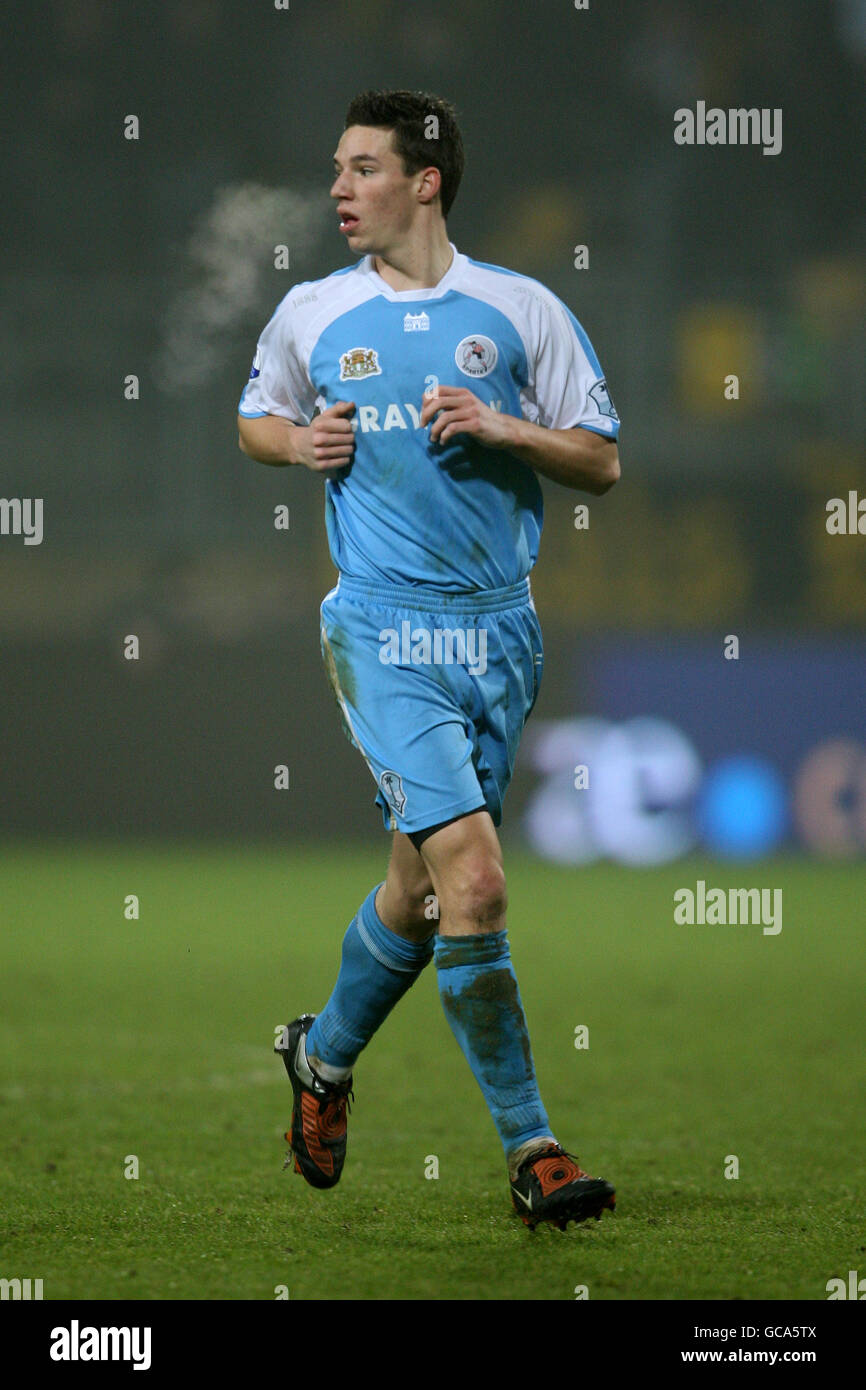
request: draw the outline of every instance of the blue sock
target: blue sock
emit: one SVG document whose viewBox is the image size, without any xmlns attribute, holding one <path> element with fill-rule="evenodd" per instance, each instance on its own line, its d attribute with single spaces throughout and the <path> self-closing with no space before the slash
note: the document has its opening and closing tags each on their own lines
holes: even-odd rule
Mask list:
<svg viewBox="0 0 866 1390">
<path fill-rule="evenodd" d="M 369 894 L 345 933 L 338 979 L 328 1002 L 315 1020 L 306 1039 L 306 1053 L 328 1066 L 344 1069 L 350 1068 L 394 1006 L 413 984 L 433 955 L 432 933 L 428 941 L 418 944 L 399 936 L 384 925 L 375 908 L 375 900 L 380 884 Z"/>
<path fill-rule="evenodd" d="M 459 937 L 436 936 L 434 948 L 440 994 L 446 1017 L 481 1089 L 507 1156 L 531 1139 L 549 1137 L 552 1132 L 538 1090 L 526 1021 L 508 946 L 506 930 L 496 933 Z"/>
</svg>

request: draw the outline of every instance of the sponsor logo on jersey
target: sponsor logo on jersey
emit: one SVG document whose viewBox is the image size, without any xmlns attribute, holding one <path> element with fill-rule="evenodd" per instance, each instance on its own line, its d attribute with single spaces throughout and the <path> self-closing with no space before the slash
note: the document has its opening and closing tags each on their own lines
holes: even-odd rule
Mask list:
<svg viewBox="0 0 866 1390">
<path fill-rule="evenodd" d="M 388 403 L 383 413 L 381 407 L 370 405 L 360 405 L 349 421 L 354 432 L 369 433 L 387 432 L 393 429 L 410 430 L 424 429 L 421 423 L 419 406 L 411 402 L 398 403 L 393 401 Z M 503 408 L 503 399 L 495 399 L 487 402 L 491 409 L 501 412 Z"/>
<path fill-rule="evenodd" d="M 430 326 L 430 319 L 426 312 L 423 311 L 418 314 L 406 313 L 403 320 L 403 326 L 404 332 L 419 331 L 428 331 Z"/>
<path fill-rule="evenodd" d="M 590 389 L 589 394 L 595 403 L 600 413 L 618 422 L 619 417 L 607 390 L 606 382 L 603 378 Z"/>
<path fill-rule="evenodd" d="M 260 375 L 261 365 L 261 352 L 257 349 L 256 353 L 253 360 L 250 372 L 250 379 L 255 379 Z"/>
<path fill-rule="evenodd" d="M 455 361 L 459 369 L 465 374 L 474 378 L 486 376 L 494 369 L 498 358 L 498 351 L 492 339 L 482 335 L 473 335 L 464 338 L 457 346 L 455 353 Z"/>
<path fill-rule="evenodd" d="M 404 791 L 400 775 L 393 771 L 385 770 L 379 778 L 379 785 L 384 795 L 394 811 L 402 815 L 406 804 L 407 798 Z"/>
<path fill-rule="evenodd" d="M 340 358 L 340 381 L 363 379 L 381 373 L 376 350 L 364 347 L 356 347 L 342 354 Z"/>
</svg>

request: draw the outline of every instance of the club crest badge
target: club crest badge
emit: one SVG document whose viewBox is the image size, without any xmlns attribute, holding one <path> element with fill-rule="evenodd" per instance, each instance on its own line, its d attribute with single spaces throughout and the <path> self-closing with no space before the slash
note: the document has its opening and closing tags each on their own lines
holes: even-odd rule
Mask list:
<svg viewBox="0 0 866 1390">
<path fill-rule="evenodd" d="M 458 367 L 464 374 L 474 378 L 486 376 L 494 369 L 498 358 L 498 351 L 494 342 L 488 337 L 481 335 L 474 335 L 463 338 L 457 346 L 455 353 L 455 361 Z"/>
<path fill-rule="evenodd" d="M 371 348 L 357 347 L 342 354 L 340 358 L 340 381 L 363 379 L 381 373 L 376 350 Z"/>
<path fill-rule="evenodd" d="M 387 770 L 380 775 L 379 785 L 388 802 L 397 814 L 402 814 L 406 805 L 407 798 L 404 791 L 400 775 L 393 771 Z"/>
</svg>

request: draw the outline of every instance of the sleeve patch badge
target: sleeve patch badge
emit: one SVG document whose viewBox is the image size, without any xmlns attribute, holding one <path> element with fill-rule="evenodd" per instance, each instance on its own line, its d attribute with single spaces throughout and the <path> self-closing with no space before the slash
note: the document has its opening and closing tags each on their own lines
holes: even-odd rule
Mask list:
<svg viewBox="0 0 866 1390">
<path fill-rule="evenodd" d="M 619 417 L 607 390 L 606 381 L 602 379 L 594 384 L 589 393 L 600 414 L 607 416 L 618 423 Z"/>
</svg>

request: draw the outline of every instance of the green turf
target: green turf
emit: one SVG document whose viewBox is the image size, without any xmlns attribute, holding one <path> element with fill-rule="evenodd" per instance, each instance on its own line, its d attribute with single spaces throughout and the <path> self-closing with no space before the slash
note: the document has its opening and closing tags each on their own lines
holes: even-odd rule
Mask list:
<svg viewBox="0 0 866 1390">
<path fill-rule="evenodd" d="M 0 1277 L 43 1278 L 45 1299 L 103 1298 L 273 1299 L 280 1284 L 296 1299 L 572 1299 L 579 1284 L 595 1299 L 825 1298 L 828 1279 L 866 1268 L 862 1063 L 864 1037 L 862 869 L 782 860 L 742 867 L 686 862 L 648 873 L 601 866 L 571 872 L 509 854 L 510 934 L 545 1102 L 560 1141 L 618 1187 L 618 1214 L 578 1228 L 530 1234 L 511 1214 L 500 1146 L 479 1092 L 440 1011 L 433 966 L 382 1028 L 357 1067 L 347 1166 L 339 1188 L 319 1194 L 281 1166 L 291 1090 L 269 1040 L 290 1013 L 319 1009 L 330 991 L 345 923 L 380 873 L 385 841 L 368 852 L 108 847 L 7 849 L 0 862 L 2 1020 Z M 675 926 L 672 893 L 700 877 L 715 885 L 782 887 L 784 930 L 772 938 L 755 926 Z M 140 920 L 124 919 L 124 897 L 140 896 Z M 578 1024 L 589 1026 L 589 1050 L 573 1047 Z M 724 1178 L 726 1155 L 739 1157 L 739 1179 Z M 139 1159 L 139 1179 L 123 1177 L 128 1155 Z M 429 1155 L 439 1158 L 438 1181 L 423 1176 Z"/>
</svg>

